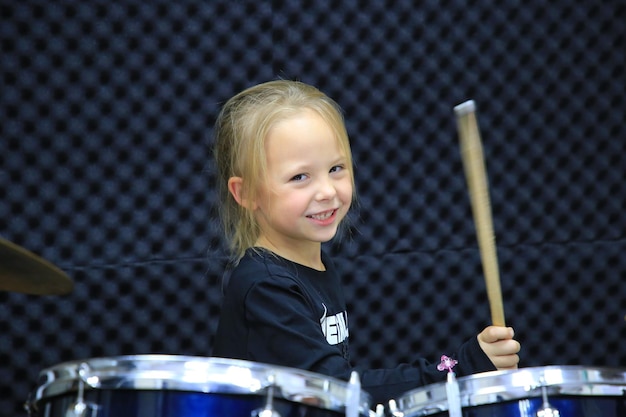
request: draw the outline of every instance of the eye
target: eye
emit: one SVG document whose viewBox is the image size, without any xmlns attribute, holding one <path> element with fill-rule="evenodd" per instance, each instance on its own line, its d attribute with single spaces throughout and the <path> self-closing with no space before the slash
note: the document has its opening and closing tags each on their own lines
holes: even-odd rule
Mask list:
<svg viewBox="0 0 626 417">
<path fill-rule="evenodd" d="M 344 166 L 342 165 L 336 165 L 332 167 L 329 172 L 332 173 L 338 172 L 343 170 L 344 168 Z"/>
<path fill-rule="evenodd" d="M 299 182 L 304 180 L 308 177 L 307 176 L 306 174 L 298 174 L 294 176 L 290 179 L 290 181 Z"/>
</svg>

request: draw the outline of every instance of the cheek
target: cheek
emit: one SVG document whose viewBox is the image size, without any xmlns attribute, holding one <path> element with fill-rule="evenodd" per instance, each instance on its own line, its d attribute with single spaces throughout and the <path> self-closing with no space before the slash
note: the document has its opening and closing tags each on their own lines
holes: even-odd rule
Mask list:
<svg viewBox="0 0 626 417">
<path fill-rule="evenodd" d="M 311 201 L 311 196 L 306 192 L 292 192 L 283 200 L 285 205 L 289 208 L 294 211 L 305 211 L 309 205 Z"/>
<path fill-rule="evenodd" d="M 291 190 L 291 191 L 283 193 L 279 193 L 272 196 L 271 203 L 271 210 L 274 216 L 281 217 L 292 215 L 300 215 L 301 213 L 306 211 L 310 201 L 310 196 L 305 192 L 300 192 Z"/>
<path fill-rule="evenodd" d="M 353 199 L 353 189 L 352 182 L 349 178 L 348 180 L 342 182 L 340 187 L 338 187 L 338 192 L 340 196 L 341 201 L 349 208 L 350 205 Z"/>
</svg>

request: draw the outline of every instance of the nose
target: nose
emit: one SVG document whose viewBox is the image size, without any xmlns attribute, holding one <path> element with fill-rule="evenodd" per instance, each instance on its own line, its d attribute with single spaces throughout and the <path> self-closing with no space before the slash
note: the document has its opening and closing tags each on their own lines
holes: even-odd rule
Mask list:
<svg viewBox="0 0 626 417">
<path fill-rule="evenodd" d="M 333 179 L 329 177 L 322 177 L 318 182 L 316 193 L 316 200 L 321 201 L 328 200 L 334 198 L 337 192 L 336 189 L 335 184 Z"/>
</svg>

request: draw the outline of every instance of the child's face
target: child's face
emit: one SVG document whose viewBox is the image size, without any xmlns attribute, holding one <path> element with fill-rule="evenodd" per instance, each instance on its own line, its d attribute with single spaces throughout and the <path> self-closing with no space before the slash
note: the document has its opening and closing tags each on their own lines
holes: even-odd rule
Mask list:
<svg viewBox="0 0 626 417">
<path fill-rule="evenodd" d="M 260 197 L 256 205 L 256 216 L 261 228 L 261 239 L 271 242 L 277 248 L 283 247 L 292 250 L 313 243 L 319 249 L 319 244 L 333 238 L 341 221 L 345 216 L 351 204 L 353 193 L 351 176 L 346 155 L 342 152 L 332 129 L 318 114 L 310 110 L 304 110 L 302 113 L 276 124 L 270 131 L 266 140 L 267 170 L 267 180 L 261 190 Z"/>
</svg>

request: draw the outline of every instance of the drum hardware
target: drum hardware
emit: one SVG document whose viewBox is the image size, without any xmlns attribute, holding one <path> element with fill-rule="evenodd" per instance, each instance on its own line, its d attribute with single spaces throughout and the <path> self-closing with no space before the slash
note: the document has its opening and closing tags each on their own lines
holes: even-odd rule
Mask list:
<svg viewBox="0 0 626 417">
<path fill-rule="evenodd" d="M 457 379 L 454 372 L 450 371 L 447 375 L 446 389 L 446 393 L 448 402 L 449 417 L 462 417 L 462 410 L 460 398 L 460 391 Z"/>
<path fill-rule="evenodd" d="M 542 396 L 543 403 L 541 408 L 536 413 L 537 417 L 560 417 L 560 414 L 557 408 L 552 407 L 548 400 L 547 388 L 546 383 L 544 378 L 542 377 L 540 380 Z"/>
<path fill-rule="evenodd" d="M 359 417 L 360 402 L 360 398 L 361 386 L 359 376 L 356 371 L 352 371 L 351 375 L 346 391 L 346 417 Z"/>
<path fill-rule="evenodd" d="M 95 410 L 93 417 L 97 416 L 98 405 L 93 403 L 85 402 L 84 399 L 84 390 L 85 384 L 89 385 L 92 388 L 96 388 L 98 378 L 96 377 L 89 378 L 87 374 L 90 370 L 88 363 L 83 363 L 78 366 L 77 372 L 80 379 L 78 381 L 78 389 L 76 401 L 70 404 L 66 413 L 65 417 L 87 417 L 88 410 Z"/>
<path fill-rule="evenodd" d="M 282 417 L 273 407 L 274 389 L 277 388 L 276 383 L 276 378 L 274 373 L 270 373 L 267 378 L 268 382 L 266 397 L 266 401 L 265 406 L 261 409 L 254 410 L 252 413 L 252 416 L 261 417 Z"/>
<path fill-rule="evenodd" d="M 404 417 L 404 413 L 398 409 L 398 407 L 397 403 L 395 399 L 390 399 L 388 402 L 387 406 L 391 415 L 394 417 Z"/>
</svg>

